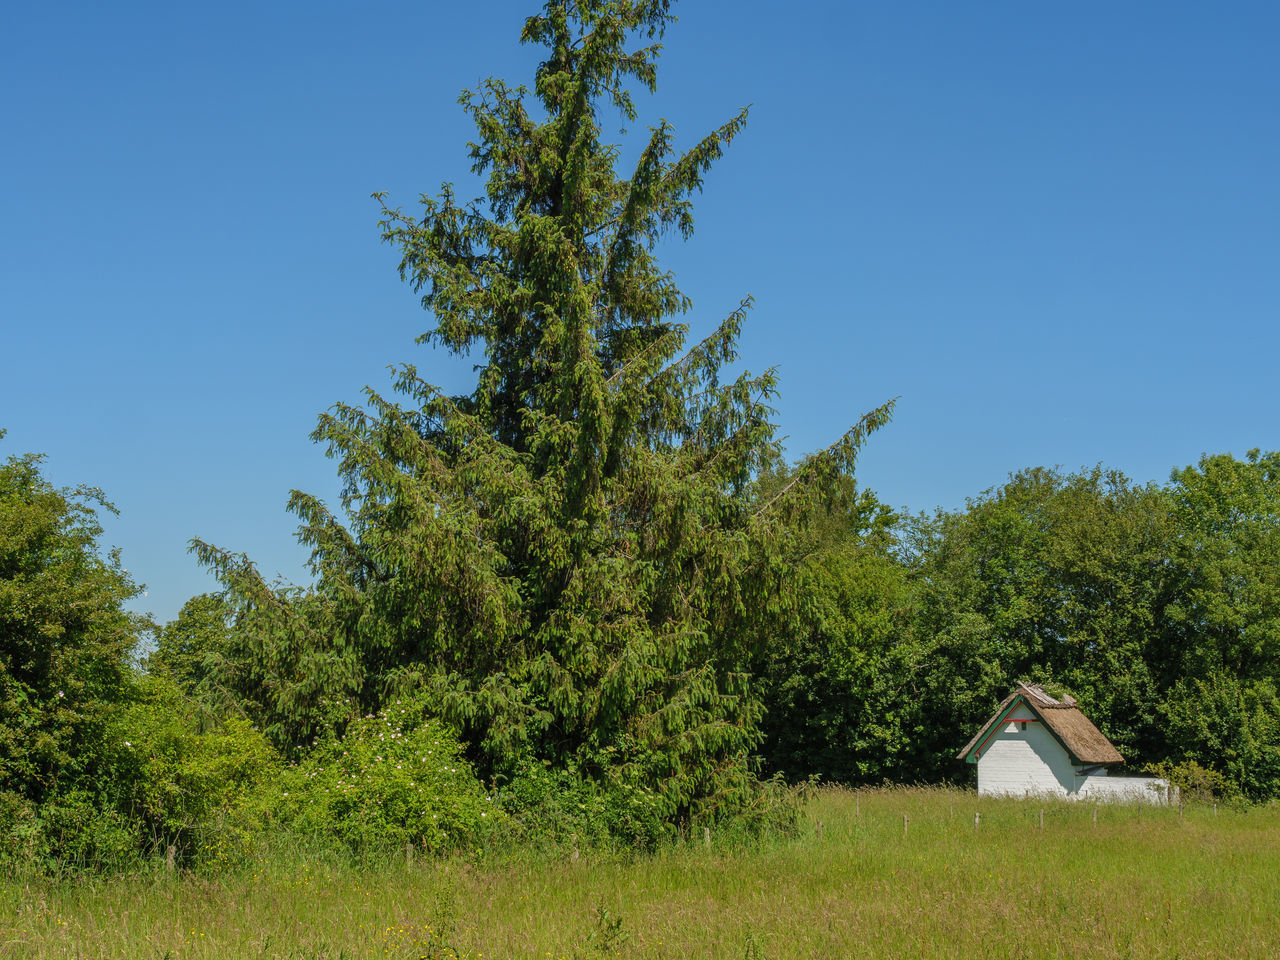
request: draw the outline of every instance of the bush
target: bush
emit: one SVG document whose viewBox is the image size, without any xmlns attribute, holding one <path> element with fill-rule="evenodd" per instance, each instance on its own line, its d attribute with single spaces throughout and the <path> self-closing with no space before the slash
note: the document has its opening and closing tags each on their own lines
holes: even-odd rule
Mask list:
<svg viewBox="0 0 1280 960">
<path fill-rule="evenodd" d="M 1143 772 L 1166 780 L 1179 789 L 1181 800 L 1207 803 L 1219 800 L 1231 801 L 1243 799 L 1241 792 L 1231 780 L 1219 771 L 1202 766 L 1193 759 L 1177 763 L 1167 761 L 1145 765 Z"/>
<path fill-rule="evenodd" d="M 45 852 L 45 840 L 33 807 L 24 797 L 12 791 L 0 791 L 0 864 L 7 865 L 31 863 L 41 859 Z"/>
<path fill-rule="evenodd" d="M 221 721 L 205 720 L 209 728 L 200 730 L 201 718 L 169 679 L 151 677 L 142 682 L 143 698 L 126 708 L 112 724 L 109 737 L 117 808 L 139 822 L 142 843 L 158 854 L 172 844 L 182 860 L 191 860 L 213 845 L 214 836 L 223 833 L 256 786 L 281 768 L 279 759 L 262 734 L 240 717 Z"/>
<path fill-rule="evenodd" d="M 592 781 L 573 768 L 557 769 L 542 761 L 527 761 L 498 791 L 498 799 L 509 820 L 508 838 L 515 844 L 538 846 L 561 846 L 571 842 L 584 846 L 607 846 L 617 843 L 639 849 L 653 849 L 661 840 L 673 836 L 673 828 L 666 822 L 661 798 L 642 784 Z"/>
<path fill-rule="evenodd" d="M 800 810 L 799 793 L 787 785 L 782 777 L 776 776 L 768 780 L 751 780 L 745 788 L 743 795 L 728 815 L 716 820 L 716 830 L 722 842 L 748 842 L 776 836 L 794 836 L 797 832 Z"/>
<path fill-rule="evenodd" d="M 102 798 L 85 790 L 74 789 L 51 796 L 38 806 L 11 792 L 0 793 L 0 863 L 11 869 L 56 874 L 78 873 L 86 871 L 113 871 L 138 866 L 141 862 L 138 825 L 113 808 L 102 806 Z"/>
<path fill-rule="evenodd" d="M 668 801 L 639 781 L 592 779 L 574 768 L 556 769 L 544 763 L 530 762 L 498 790 L 498 799 L 509 819 L 509 837 L 514 844 L 563 846 L 571 840 L 582 846 L 606 846 L 649 852 L 687 832 L 714 825 L 718 837 L 741 841 L 793 831 L 799 817 L 795 795 L 780 778 L 761 782 L 744 769 L 734 776 L 723 776 L 721 781 L 738 785 L 732 795 L 710 797 L 693 819 L 672 823 Z"/>
<path fill-rule="evenodd" d="M 145 677 L 136 685 L 137 700 L 117 708 L 105 723 L 94 760 L 101 768 L 95 777 L 71 778 L 37 802 L 13 790 L 0 792 L 0 863 L 52 873 L 87 870 L 102 872 L 133 867 L 173 846 L 180 859 L 192 863 L 244 818 L 239 810 L 258 785 L 281 764 L 262 734 L 240 719 L 202 722 L 170 680 Z"/>
<path fill-rule="evenodd" d="M 119 871 L 136 866 L 142 861 L 139 824 L 126 816 L 123 812 L 102 803 L 102 798 L 81 789 L 51 799 L 40 806 L 38 814 L 48 846 L 43 865 L 52 872 Z"/>
<path fill-rule="evenodd" d="M 463 748 L 454 734 L 426 711 L 419 700 L 397 700 L 380 713 L 352 720 L 341 735 L 331 734 L 320 740 L 300 762 L 283 770 L 277 781 L 257 798 L 271 807 L 266 816 L 289 830 L 325 845 L 334 840 L 358 856 L 377 855 L 412 844 L 425 853 L 478 846 L 492 834 L 503 815 L 462 756 Z"/>
</svg>

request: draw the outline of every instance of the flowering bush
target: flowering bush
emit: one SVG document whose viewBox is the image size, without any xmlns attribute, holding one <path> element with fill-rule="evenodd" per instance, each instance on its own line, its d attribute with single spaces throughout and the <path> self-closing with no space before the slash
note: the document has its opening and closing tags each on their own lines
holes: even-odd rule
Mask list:
<svg viewBox="0 0 1280 960">
<path fill-rule="evenodd" d="M 403 847 L 409 843 L 426 852 L 477 845 L 493 828 L 502 815 L 476 778 L 455 735 L 412 699 L 392 702 L 381 713 L 352 720 L 341 735 L 331 735 L 317 742 L 301 762 L 286 769 L 273 799 L 280 817 L 297 832 L 324 841 L 335 837 L 354 852 L 362 854 Z"/>
</svg>

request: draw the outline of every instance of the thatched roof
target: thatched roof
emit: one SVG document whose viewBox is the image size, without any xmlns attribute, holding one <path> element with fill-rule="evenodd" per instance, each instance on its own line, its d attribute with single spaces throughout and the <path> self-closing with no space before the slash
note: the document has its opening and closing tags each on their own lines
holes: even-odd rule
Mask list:
<svg viewBox="0 0 1280 960">
<path fill-rule="evenodd" d="M 1079 709 L 1076 701 L 1069 696 L 1059 701 L 1048 694 L 1037 684 L 1019 683 L 1013 692 L 1003 700 L 993 715 L 958 755 L 956 759 L 964 759 L 984 741 L 991 729 L 1020 698 L 1040 719 L 1076 762 L 1083 764 L 1097 764 L 1106 765 L 1123 763 L 1123 758 L 1113 745 Z"/>
</svg>

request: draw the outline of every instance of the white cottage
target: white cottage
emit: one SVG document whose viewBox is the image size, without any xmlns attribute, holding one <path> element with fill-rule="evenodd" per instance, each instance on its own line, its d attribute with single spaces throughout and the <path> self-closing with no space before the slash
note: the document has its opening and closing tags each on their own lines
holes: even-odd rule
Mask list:
<svg viewBox="0 0 1280 960">
<path fill-rule="evenodd" d="M 997 711 L 957 756 L 977 766 L 979 794 L 1015 796 L 1042 795 L 1079 799 L 1166 803 L 1173 798 L 1167 781 L 1144 777 L 1117 777 L 1110 770 L 1124 763 L 1121 754 L 1082 712 L 1071 696 L 1058 701 L 1036 684 L 1021 683 L 999 706 Z"/>
</svg>

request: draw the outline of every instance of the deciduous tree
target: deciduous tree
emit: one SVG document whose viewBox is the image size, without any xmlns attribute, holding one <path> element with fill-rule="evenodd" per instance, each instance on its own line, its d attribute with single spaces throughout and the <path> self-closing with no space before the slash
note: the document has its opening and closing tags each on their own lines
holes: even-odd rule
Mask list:
<svg viewBox="0 0 1280 960">
<path fill-rule="evenodd" d="M 39 455 L 12 456 L 0 464 L 0 789 L 38 806 L 58 794 L 78 789 L 95 795 L 110 776 L 104 761 L 103 735 L 115 707 L 131 695 L 133 679 L 129 658 L 146 622 L 123 608 L 140 590 L 121 565 L 118 551 L 102 551 L 97 509 L 115 510 L 99 490 L 91 487 L 56 488 L 42 475 Z"/>
</svg>

